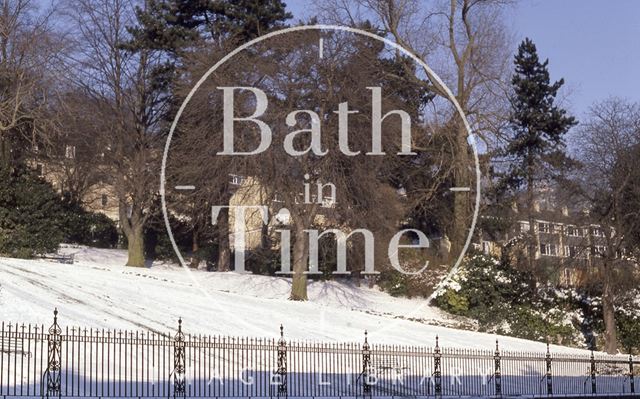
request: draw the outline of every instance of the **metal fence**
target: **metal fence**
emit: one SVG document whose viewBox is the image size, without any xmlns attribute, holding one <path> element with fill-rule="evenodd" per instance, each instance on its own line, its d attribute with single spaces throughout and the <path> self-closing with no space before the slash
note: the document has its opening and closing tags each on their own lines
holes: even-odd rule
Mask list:
<svg viewBox="0 0 640 399">
<path fill-rule="evenodd" d="M 363 343 L 332 343 L 287 341 L 281 326 L 279 339 L 225 337 L 185 334 L 180 320 L 176 333 L 139 332 L 70 328 L 60 329 L 55 310 L 53 325 L 46 330 L 41 326 L 2 324 L 0 340 L 0 396 L 172 397 L 378 397 L 401 396 L 423 397 L 456 396 L 526 396 L 635 395 L 640 361 L 630 356 L 583 355 L 524 352 L 501 351 L 498 345 L 490 350 L 440 348 L 437 337 L 434 347 L 370 344 L 365 333 Z"/>
</svg>

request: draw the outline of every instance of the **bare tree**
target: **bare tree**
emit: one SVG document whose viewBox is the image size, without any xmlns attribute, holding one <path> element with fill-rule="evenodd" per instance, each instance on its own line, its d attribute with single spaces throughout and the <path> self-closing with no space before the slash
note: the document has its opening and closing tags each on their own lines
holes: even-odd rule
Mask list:
<svg viewBox="0 0 640 399">
<path fill-rule="evenodd" d="M 310 258 L 310 244 L 320 237 L 313 237 L 309 230 L 320 226 L 323 230 L 340 229 L 346 234 L 355 232 L 348 245 L 367 255 L 375 255 L 360 245 L 358 228 L 368 228 L 376 235 L 377 247 L 385 248 L 384 238 L 391 237 L 400 225 L 404 211 L 401 198 L 391 183 L 391 171 L 401 149 L 412 146 L 409 138 L 402 139 L 401 118 L 395 115 L 385 120 L 380 146 L 388 156 L 366 154 L 373 151 L 371 112 L 374 92 L 366 86 L 381 86 L 382 112 L 407 108 L 396 88 L 385 82 L 380 70 L 385 62 L 379 58 L 383 47 L 378 41 L 355 37 L 351 34 L 324 34 L 323 58 L 318 61 L 318 32 L 311 31 L 279 36 L 238 55 L 208 78 L 196 93 L 182 118 L 171 149 L 167 177 L 175 176 L 168 187 L 178 184 L 177 178 L 190 177 L 181 184 L 194 184 L 198 189 L 176 198 L 221 199 L 217 184 L 231 173 L 246 177 L 261 190 L 260 200 L 274 212 L 285 207 L 290 220 L 282 228 L 290 233 L 292 286 L 291 300 L 306 300 L 309 266 L 314 271 L 317 265 L 315 257 Z M 233 111 L 238 117 L 255 113 L 257 94 L 246 87 L 262 90 L 268 100 L 268 107 L 260 118 L 270 127 L 272 142 L 268 149 L 250 156 L 220 155 L 223 148 L 223 92 L 233 89 Z M 254 151 L 262 141 L 256 122 L 236 122 L 233 148 L 237 151 Z M 340 127 L 339 108 L 345 111 L 348 105 L 348 126 Z M 349 263 L 351 270 L 363 270 L 366 259 Z M 274 235 L 283 242 L 283 231 Z M 337 134 L 347 127 L 348 132 Z"/>
<path fill-rule="evenodd" d="M 49 111 L 47 107 L 48 99 L 55 95 L 54 86 L 56 68 L 55 62 L 62 48 L 58 35 L 52 27 L 51 10 L 43 10 L 38 8 L 35 1 L 25 0 L 3 0 L 0 7 L 0 157 L 5 166 L 12 163 L 12 159 L 20 153 L 24 153 L 24 149 L 12 148 L 12 143 L 19 141 L 44 144 L 46 137 L 45 132 L 54 130 L 48 121 Z"/>
<path fill-rule="evenodd" d="M 373 232 L 379 248 L 389 243 L 381 240 L 388 237 L 388 232 L 398 229 L 402 211 L 393 213 L 394 209 L 400 208 L 400 198 L 390 186 L 388 168 L 401 147 L 399 123 L 387 123 L 381 146 L 389 156 L 370 156 L 372 141 L 372 92 L 365 87 L 380 84 L 377 57 L 382 46 L 368 39 L 339 34 L 324 38 L 324 60 L 317 61 L 317 34 L 294 35 L 278 45 L 291 49 L 286 57 L 279 61 L 278 65 L 288 65 L 269 84 L 275 98 L 283 98 L 274 106 L 273 123 L 277 127 L 294 109 L 312 109 L 319 118 L 315 121 L 303 112 L 295 118 L 296 125 L 310 133 L 315 125 L 322 134 L 316 149 L 322 148 L 322 155 L 309 150 L 310 138 L 306 133 L 298 134 L 291 144 L 301 154 L 293 157 L 280 146 L 274 147 L 263 161 L 274 166 L 258 171 L 258 177 L 276 190 L 291 218 L 293 280 L 290 299 L 307 300 L 307 274 L 317 261 L 310 258 L 312 242 L 317 238 L 307 231 L 315 225 L 325 231 L 336 229 L 358 236 L 357 229 L 366 228 Z M 340 107 L 360 111 L 349 118 L 349 147 L 353 155 L 346 156 L 338 134 L 340 121 L 336 114 Z M 403 108 L 387 84 L 382 101 L 385 110 Z M 368 256 L 374 257 L 373 248 L 366 247 L 367 236 L 363 236 L 366 245 L 357 247 Z M 311 198 L 303 191 L 310 186 Z M 325 186 L 335 190 L 334 194 L 325 190 Z M 384 212 L 384 218 L 377 213 Z"/>
<path fill-rule="evenodd" d="M 507 119 L 506 80 L 510 50 L 508 35 L 503 23 L 502 7 L 510 1 L 498 0 L 435 0 L 431 1 L 407 0 L 330 0 L 319 5 L 322 16 L 327 20 L 356 26 L 364 20 L 369 20 L 378 25 L 398 43 L 432 68 L 451 89 L 458 103 L 472 125 L 473 130 L 485 143 L 489 149 L 493 147 Z M 450 142 L 452 146 L 451 175 L 453 185 L 459 187 L 471 187 L 474 179 L 470 169 L 472 162 L 465 126 L 448 102 L 445 89 L 425 71 L 414 78 L 413 83 L 427 91 L 437 95 L 448 109 L 445 113 L 447 120 L 440 121 L 440 125 L 449 127 Z M 453 208 L 448 229 L 454 254 L 461 249 L 468 233 L 472 204 L 471 192 L 459 191 L 454 193 Z M 426 74 L 427 80 L 418 79 Z"/>
<path fill-rule="evenodd" d="M 609 353 L 616 353 L 618 348 L 615 311 L 618 298 L 635 285 L 629 272 L 630 266 L 637 266 L 637 250 L 634 246 L 634 239 L 640 230 L 640 171 L 637 166 L 637 157 L 640 152 L 640 105 L 616 98 L 612 98 L 591 107 L 587 121 L 581 126 L 575 140 L 577 146 L 578 158 L 582 164 L 572 183 L 580 195 L 590 213 L 590 218 L 594 220 L 604 234 L 604 245 L 590 245 L 590 250 L 593 257 L 593 264 L 598 270 L 598 280 L 601 284 L 602 300 L 602 312 L 605 328 L 605 350 Z"/>
<path fill-rule="evenodd" d="M 51 102 L 48 107 L 52 111 L 50 117 L 57 129 L 55 142 L 35 154 L 36 158 L 46 165 L 45 175 L 50 177 L 59 186 L 61 191 L 68 201 L 77 205 L 88 205 L 98 200 L 94 195 L 93 189 L 105 182 L 107 176 L 104 163 L 104 149 L 96 144 L 96 138 L 105 127 L 94 117 L 93 112 L 98 107 L 94 98 L 88 95 L 84 91 L 64 87 L 69 91 L 58 94 Z"/>
<path fill-rule="evenodd" d="M 103 149 L 105 162 L 109 168 L 108 179 L 117 193 L 119 204 L 119 222 L 128 242 L 128 265 L 141 267 L 145 265 L 143 231 L 156 190 L 159 167 L 160 143 L 162 139 L 159 127 L 165 103 L 165 94 L 155 86 L 153 75 L 160 61 L 158 56 L 147 50 L 134 52 L 124 47 L 131 38 L 128 29 L 135 25 L 135 2 L 120 0 L 70 0 L 66 10 L 75 27 L 76 51 L 68 62 L 74 73 L 73 82 L 92 96 L 94 105 L 93 116 L 101 122 L 100 130 L 96 131 L 95 144 Z"/>
</svg>

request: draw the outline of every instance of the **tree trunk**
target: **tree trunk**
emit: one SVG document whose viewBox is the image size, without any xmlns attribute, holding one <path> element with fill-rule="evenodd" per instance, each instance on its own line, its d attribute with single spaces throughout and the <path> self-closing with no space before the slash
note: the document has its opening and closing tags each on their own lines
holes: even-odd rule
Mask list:
<svg viewBox="0 0 640 399">
<path fill-rule="evenodd" d="M 266 251 L 270 250 L 272 246 L 271 243 L 271 239 L 269 235 L 269 224 L 267 223 L 268 224 L 263 224 L 261 228 L 261 249 L 265 251 Z"/>
<path fill-rule="evenodd" d="M 141 226 L 135 226 L 127 236 L 128 244 L 128 258 L 126 266 L 139 267 L 145 267 L 144 245 L 144 241 L 143 230 Z"/>
<path fill-rule="evenodd" d="M 527 259 L 529 271 L 534 273 L 535 269 L 535 258 L 537 250 L 537 239 L 535 221 L 534 216 L 535 204 L 534 181 L 534 168 L 530 154 L 527 163 L 527 185 L 526 189 L 527 195 L 527 217 L 529 224 L 529 231 L 527 234 L 527 244 L 528 250 Z M 536 278 L 538 277 L 536 273 Z"/>
<path fill-rule="evenodd" d="M 451 253 L 454 254 L 454 260 L 461 253 L 467 238 L 470 223 L 469 216 L 469 192 L 461 191 L 456 191 L 454 194 L 453 227 L 451 237 Z M 470 181 L 468 168 L 470 164 L 468 150 L 467 133 L 466 129 L 462 122 L 458 122 L 456 128 L 457 154 L 455 154 L 455 187 L 470 187 Z"/>
<path fill-rule="evenodd" d="M 128 246 L 128 258 L 126 266 L 139 267 L 145 267 L 144 228 L 144 219 L 142 209 L 138 206 L 132 205 L 130 215 L 128 210 L 129 208 L 125 200 L 119 199 L 119 216 L 121 228 L 127 238 Z"/>
<path fill-rule="evenodd" d="M 194 229 L 192 233 L 192 255 L 190 265 L 193 268 L 197 268 L 199 264 L 199 258 L 197 254 L 198 250 L 199 250 L 198 237 L 197 227 L 194 227 Z"/>
<path fill-rule="evenodd" d="M 225 272 L 230 270 L 231 258 L 231 252 L 229 238 L 229 214 L 228 208 L 221 208 L 219 215 L 218 225 L 219 243 L 217 270 L 220 271 Z"/>
<path fill-rule="evenodd" d="M 612 290 L 612 284 L 608 268 L 605 264 L 603 268 L 603 274 L 602 278 L 603 282 L 602 309 L 605 328 L 604 339 L 605 339 L 604 348 L 605 351 L 610 354 L 615 354 L 618 352 L 617 343 L 617 335 L 615 314 L 614 297 Z"/>
<path fill-rule="evenodd" d="M 12 163 L 11 157 L 12 157 L 11 151 L 11 147 L 10 138 L 6 137 L 6 132 L 0 138 L 0 167 L 4 168 L 9 169 Z"/>
<path fill-rule="evenodd" d="M 307 291 L 307 276 L 303 273 L 307 270 L 308 258 L 308 252 L 307 241 L 304 230 L 305 228 L 301 221 L 297 220 L 295 223 L 295 240 L 293 248 L 293 273 L 290 300 L 303 301 L 308 300 Z"/>
</svg>

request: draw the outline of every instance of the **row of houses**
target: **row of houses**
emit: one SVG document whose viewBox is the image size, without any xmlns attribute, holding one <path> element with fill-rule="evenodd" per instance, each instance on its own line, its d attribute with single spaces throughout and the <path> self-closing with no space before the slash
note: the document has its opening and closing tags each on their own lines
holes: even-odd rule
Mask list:
<svg viewBox="0 0 640 399">
<path fill-rule="evenodd" d="M 613 234 L 594 221 L 588 210 L 584 209 L 570 211 L 568 207 L 560 205 L 548 199 L 536 203 L 532 212 L 533 226 L 529 220 L 529 214 L 518 210 L 518 206 L 514 205 L 509 216 L 511 220 L 511 227 L 504 235 L 492 236 L 485 234 L 480 234 L 480 242 L 475 246 L 484 253 L 501 256 L 507 248 L 517 248 L 523 253 L 528 254 L 529 250 L 528 237 L 533 237 L 535 252 L 533 256 L 536 261 L 547 265 L 555 269 L 558 282 L 569 287 L 581 284 L 589 275 L 593 273 L 599 261 L 607 252 L 607 234 Z M 625 253 L 616 253 L 616 257 L 622 258 Z"/>
</svg>

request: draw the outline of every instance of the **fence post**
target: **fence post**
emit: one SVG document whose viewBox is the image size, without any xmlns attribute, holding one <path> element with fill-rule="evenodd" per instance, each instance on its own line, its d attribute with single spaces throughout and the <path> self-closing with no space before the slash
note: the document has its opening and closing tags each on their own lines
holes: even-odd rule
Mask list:
<svg viewBox="0 0 640 399">
<path fill-rule="evenodd" d="M 497 396 L 502 396 L 501 373 L 501 357 L 499 347 L 499 343 L 496 339 L 496 347 L 494 357 L 494 367 L 495 365 L 494 372 L 495 394 Z"/>
<path fill-rule="evenodd" d="M 633 356 L 630 353 L 629 358 L 629 370 L 630 386 L 630 390 L 631 394 L 634 394 L 635 392 L 634 370 Z"/>
<path fill-rule="evenodd" d="M 45 372 L 46 376 L 46 397 L 61 397 L 61 344 L 62 342 L 61 329 L 58 324 L 57 320 L 58 308 L 54 308 L 54 321 L 48 331 L 48 357 L 47 368 Z"/>
<path fill-rule="evenodd" d="M 178 331 L 174 338 L 174 388 L 173 397 L 186 397 L 185 368 L 185 337 L 182 331 L 182 321 L 180 317 L 178 321 Z"/>
<path fill-rule="evenodd" d="M 552 374 L 552 359 L 550 351 L 550 346 L 548 342 L 547 344 L 547 351 L 545 361 L 546 359 L 546 368 L 547 372 L 546 376 L 547 384 L 547 395 L 549 396 L 553 395 Z"/>
<path fill-rule="evenodd" d="M 591 384 L 592 386 L 592 394 L 596 394 L 597 392 L 596 377 L 596 366 L 594 354 L 593 350 L 591 350 L 590 365 Z"/>
<path fill-rule="evenodd" d="M 368 341 L 368 333 L 365 329 L 365 337 L 364 342 L 362 348 L 362 375 L 363 393 L 363 397 L 371 396 L 371 386 L 369 383 L 369 373 L 371 365 L 371 356 L 370 347 Z"/>
<path fill-rule="evenodd" d="M 278 394 L 277 393 L 278 398 L 282 397 L 287 398 L 288 396 L 287 377 L 287 350 L 286 341 L 284 338 L 283 330 L 283 326 L 281 324 L 280 329 L 280 339 L 278 340 L 277 359 L 277 373 L 279 377 Z"/>
<path fill-rule="evenodd" d="M 434 393 L 436 398 L 442 397 L 442 381 L 441 360 L 442 356 L 441 351 L 439 345 L 439 338 L 440 337 L 436 336 L 436 344 L 434 350 L 434 374 L 433 372 L 434 380 Z"/>
<path fill-rule="evenodd" d="M 360 375 L 362 378 L 362 397 L 371 397 L 371 385 L 369 379 L 369 372 L 371 369 L 371 348 L 369 345 L 369 341 L 367 338 L 368 333 L 365 329 L 364 334 L 364 342 L 362 345 L 362 372 Z"/>
</svg>

